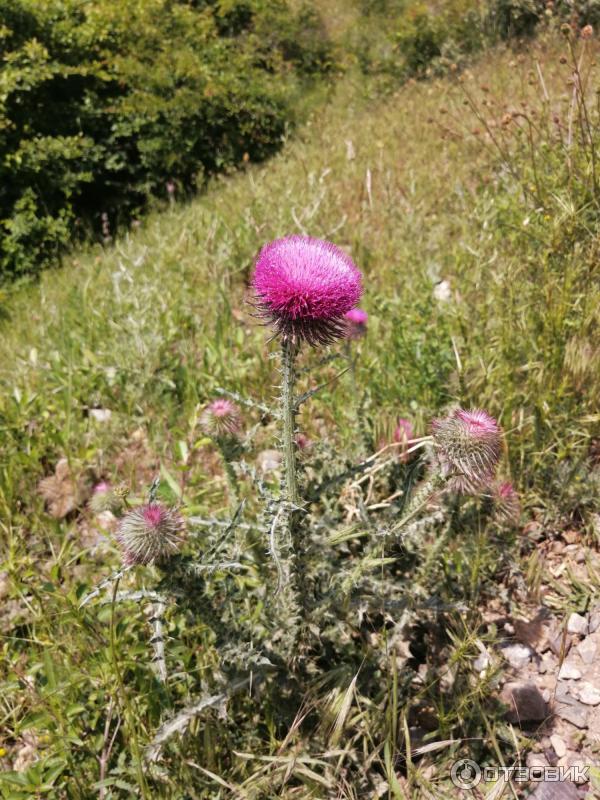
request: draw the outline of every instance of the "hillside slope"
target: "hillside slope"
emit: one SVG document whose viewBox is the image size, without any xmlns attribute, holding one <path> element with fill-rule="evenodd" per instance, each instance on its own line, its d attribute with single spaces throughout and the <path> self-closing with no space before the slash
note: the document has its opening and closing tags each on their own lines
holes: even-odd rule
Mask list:
<svg viewBox="0 0 600 800">
<path fill-rule="evenodd" d="M 522 585 L 539 590 L 539 566 L 534 557 L 540 527 L 555 535 L 572 528 L 592 548 L 597 544 L 597 499 L 589 494 L 598 472 L 600 349 L 597 337 L 600 290 L 597 263 L 598 206 L 593 165 L 584 144 L 578 148 L 570 62 L 561 64 L 565 43 L 552 37 L 532 43 L 523 53 L 495 50 L 463 74 L 428 82 L 414 82 L 381 97 L 362 76 L 348 76 L 281 153 L 263 166 L 249 165 L 243 174 L 215 181 L 204 196 L 153 215 L 113 245 L 72 254 L 63 268 L 43 274 L 38 285 L 21 288 L 4 302 L 0 347 L 1 505 L 6 638 L 9 768 L 43 704 L 59 733 L 46 744 L 35 734 L 32 747 L 47 756 L 69 743 L 70 797 L 87 797 L 84 776 L 102 743 L 79 740 L 79 705 L 104 709 L 99 686 L 115 679 L 109 656 L 99 662 L 90 687 L 84 654 L 94 641 L 87 620 L 74 614 L 75 592 L 94 584 L 119 564 L 112 544 L 89 558 L 95 527 L 81 496 L 67 514 L 48 514 L 38 485 L 66 457 L 75 483 L 126 482 L 134 495 L 143 493 L 157 471 L 170 485 L 184 475 L 196 514 L 224 511 L 227 490 L 221 466 L 196 434 L 197 413 L 219 387 L 267 402 L 272 398 L 274 378 L 267 335 L 254 316 L 247 286 L 256 252 L 268 240 L 294 231 L 330 239 L 348 250 L 363 271 L 370 332 L 361 344 L 354 388 L 346 377 L 328 387 L 299 421 L 310 439 L 326 438 L 337 450 L 360 456 L 351 393 L 365 393 L 362 413 L 376 440 L 390 433 L 398 416 L 411 418 L 418 433 L 426 433 L 429 418 L 453 404 L 484 407 L 501 421 L 506 434 L 504 477 L 519 487 L 524 514 L 518 543 L 508 529 L 503 540 L 479 535 L 451 542 L 443 555 L 433 550 L 430 579 L 450 582 L 473 612 L 463 626 L 458 612 L 446 665 L 469 671 L 484 607 L 499 584 L 501 597 L 512 597 L 514 573 Z M 432 796 L 431 771 L 411 772 L 404 790 L 391 777 L 396 750 L 383 752 L 382 740 L 369 742 L 371 720 L 378 726 L 381 710 L 357 703 L 350 722 L 358 732 L 345 751 L 334 736 L 336 763 L 312 762 L 311 739 L 277 734 L 266 711 L 257 736 L 229 730 L 240 757 L 233 760 L 207 728 L 198 739 L 203 761 L 197 770 L 192 754 L 180 772 L 173 770 L 163 796 L 175 798 L 194 774 L 198 797 L 357 797 L 345 780 L 346 763 L 370 762 L 364 773 L 387 774 L 387 796 Z M 494 734 L 485 746 L 511 760 L 525 743 L 506 736 L 493 700 L 494 686 L 490 678 L 464 678 L 436 709 L 430 740 Z M 137 724 L 122 748 L 146 741 L 159 716 L 153 691 L 132 665 L 129 681 L 139 680 Z M 591 581 L 578 587 L 578 602 L 586 607 L 598 588 Z M 41 674 L 39 692 L 20 696 L 20 682 Z M 259 445 L 268 448 L 271 426 L 258 433 Z M 554 601 L 563 610 L 572 604 L 567 592 Z M 248 721 L 260 712 L 240 702 Z M 587 60 L 596 52 L 594 42 L 585 42 Z M 110 797 L 129 796 L 115 783 Z M 589 92 L 598 85 L 591 65 Z M 434 751 L 430 759 L 448 777 Z"/>
</svg>

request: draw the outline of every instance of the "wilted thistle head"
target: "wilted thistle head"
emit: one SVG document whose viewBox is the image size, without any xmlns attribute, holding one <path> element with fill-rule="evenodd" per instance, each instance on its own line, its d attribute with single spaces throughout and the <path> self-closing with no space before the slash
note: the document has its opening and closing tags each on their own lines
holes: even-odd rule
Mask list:
<svg viewBox="0 0 600 800">
<path fill-rule="evenodd" d="M 116 538 L 122 550 L 124 563 L 129 566 L 163 562 L 179 550 L 183 541 L 185 523 L 183 518 L 176 509 L 170 508 L 158 502 L 152 502 L 140 506 L 128 512 L 121 520 L 117 531 Z"/>
<path fill-rule="evenodd" d="M 200 424 L 205 433 L 218 438 L 228 436 L 232 437 L 237 435 L 241 431 L 242 423 L 240 411 L 237 405 L 233 402 L 225 398 L 220 398 L 213 401 L 206 406 L 200 417 Z"/>
<path fill-rule="evenodd" d="M 414 438 L 414 430 L 411 422 L 407 419 L 399 418 L 393 436 L 393 441 L 402 445 L 398 449 L 400 460 L 404 462 L 408 461 L 409 455 L 407 451 L 409 447 L 408 442 Z"/>
<path fill-rule="evenodd" d="M 264 246 L 257 259 L 253 281 L 258 306 L 261 312 L 273 325 L 278 334 L 297 341 L 306 340 L 312 345 L 326 344 L 345 335 L 344 315 L 356 305 L 362 294 L 361 274 L 350 257 L 332 243 L 306 236 L 295 235 L 272 241 Z"/>
<path fill-rule="evenodd" d="M 344 317 L 346 325 L 346 338 L 354 340 L 354 339 L 358 339 L 365 335 L 367 330 L 368 313 L 358 307 L 347 312 Z"/>
<path fill-rule="evenodd" d="M 496 420 L 484 411 L 457 409 L 447 417 L 434 420 L 432 424 L 432 432 L 434 445 L 443 476 L 450 479 L 450 485 L 455 491 L 472 492 L 487 486 L 492 482 L 501 452 L 501 432 Z"/>
<path fill-rule="evenodd" d="M 521 510 L 519 496 L 511 482 L 508 481 L 499 483 L 495 488 L 494 495 L 497 516 L 505 521 L 513 524 L 519 521 Z"/>
</svg>

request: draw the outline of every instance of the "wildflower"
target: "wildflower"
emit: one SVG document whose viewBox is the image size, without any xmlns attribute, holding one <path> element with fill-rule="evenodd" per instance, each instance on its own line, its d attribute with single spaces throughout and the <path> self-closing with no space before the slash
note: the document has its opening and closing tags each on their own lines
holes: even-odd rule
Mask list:
<svg viewBox="0 0 600 800">
<path fill-rule="evenodd" d="M 432 422 L 432 431 L 434 446 L 443 476 L 450 479 L 452 489 L 463 492 L 475 491 L 492 483 L 501 451 L 501 431 L 496 420 L 484 411 L 458 409 L 448 416 Z"/>
<path fill-rule="evenodd" d="M 515 523 L 519 520 L 521 508 L 518 494 L 511 483 L 507 481 L 499 484 L 495 487 L 494 496 L 496 507 L 497 516 L 508 522 Z"/>
<path fill-rule="evenodd" d="M 174 181 L 170 180 L 166 182 L 166 190 L 168 195 L 170 199 L 173 199 L 176 191 L 176 185 Z"/>
<path fill-rule="evenodd" d="M 588 40 L 592 38 L 593 34 L 593 29 L 592 25 L 588 24 L 581 29 L 581 38 L 585 40 Z"/>
<path fill-rule="evenodd" d="M 117 495 L 109 483 L 105 481 L 101 481 L 93 487 L 92 494 L 89 503 L 90 511 L 94 514 L 100 514 L 107 511 L 113 512 L 119 510 L 123 503 L 122 498 Z"/>
<path fill-rule="evenodd" d="M 367 329 L 368 313 L 361 309 L 356 308 L 350 310 L 345 314 L 346 328 L 346 338 L 354 340 L 354 339 L 358 339 L 365 335 Z"/>
<path fill-rule="evenodd" d="M 312 445 L 312 441 L 306 435 L 302 433 L 298 433 L 295 438 L 295 443 L 299 450 L 304 450 Z"/>
<path fill-rule="evenodd" d="M 361 274 L 350 257 L 332 243 L 306 236 L 293 235 L 272 242 L 264 246 L 257 259 L 253 281 L 258 305 L 263 315 L 273 324 L 277 334 L 296 340 L 306 340 L 312 345 L 325 344 L 343 336 L 345 331 L 344 315 L 357 305 L 362 293 Z"/>
<path fill-rule="evenodd" d="M 209 435 L 217 437 L 234 437 L 240 432 L 242 425 L 241 415 L 238 406 L 233 402 L 225 398 L 220 398 L 211 402 L 204 410 L 200 418 L 200 424 L 203 430 Z"/>
<path fill-rule="evenodd" d="M 127 565 L 149 564 L 166 560 L 177 552 L 182 544 L 185 525 L 183 517 L 174 509 L 157 502 L 152 502 L 136 508 L 126 514 L 121 520 L 117 531 L 116 538 L 123 553 L 123 561 Z"/>
<path fill-rule="evenodd" d="M 414 430 L 412 424 L 409 420 L 403 418 L 399 418 L 393 436 L 394 443 L 395 442 L 402 445 L 398 448 L 400 460 L 405 463 L 409 459 L 409 455 L 407 451 L 409 446 L 409 442 L 414 438 Z"/>
</svg>

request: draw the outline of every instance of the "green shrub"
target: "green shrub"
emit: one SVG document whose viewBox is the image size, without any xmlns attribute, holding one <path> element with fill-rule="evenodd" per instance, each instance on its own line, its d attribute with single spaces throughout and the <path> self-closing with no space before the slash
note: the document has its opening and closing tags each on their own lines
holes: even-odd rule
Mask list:
<svg viewBox="0 0 600 800">
<path fill-rule="evenodd" d="M 152 195 L 166 195 L 167 183 L 181 193 L 195 189 L 210 174 L 247 160 L 261 160 L 279 147 L 287 125 L 293 121 L 294 90 L 300 78 L 329 70 L 332 52 L 315 11 L 305 5 L 294 15 L 283 0 L 233 0 L 185 2 L 181 0 L 105 0 L 92 4 L 82 0 L 0 0 L 0 37 L 4 54 L 0 70 L 0 221 L 0 279 L 35 271 L 52 262 L 73 237 L 100 231 L 105 235 L 140 211 Z"/>
</svg>

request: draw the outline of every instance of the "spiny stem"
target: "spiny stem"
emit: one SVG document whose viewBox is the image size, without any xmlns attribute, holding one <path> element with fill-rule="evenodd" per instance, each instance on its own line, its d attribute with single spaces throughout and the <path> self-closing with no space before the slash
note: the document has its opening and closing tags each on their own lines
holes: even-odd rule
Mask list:
<svg viewBox="0 0 600 800">
<path fill-rule="evenodd" d="M 143 800 L 149 799 L 148 787 L 142 766 L 141 752 L 135 722 L 136 716 L 132 708 L 123 677 L 117 654 L 115 624 L 115 614 L 116 600 L 120 578 L 115 579 L 112 596 L 109 636 L 109 652 L 116 678 L 120 696 L 131 735 L 132 753 L 136 771 L 138 783 Z"/>
<path fill-rule="evenodd" d="M 444 480 L 440 473 L 436 473 L 423 484 L 415 493 L 411 499 L 402 517 L 392 528 L 390 532 L 396 536 L 400 534 L 405 526 L 420 512 L 427 503 L 434 492 L 443 484 Z"/>
<path fill-rule="evenodd" d="M 284 337 L 282 341 L 282 350 L 281 354 L 282 364 L 281 405 L 283 429 L 282 434 L 282 441 L 284 462 L 286 501 L 295 507 L 298 503 L 298 492 L 295 445 L 295 426 L 296 404 L 294 396 L 295 376 L 294 364 L 297 351 L 297 344 L 288 337 Z"/>
</svg>

